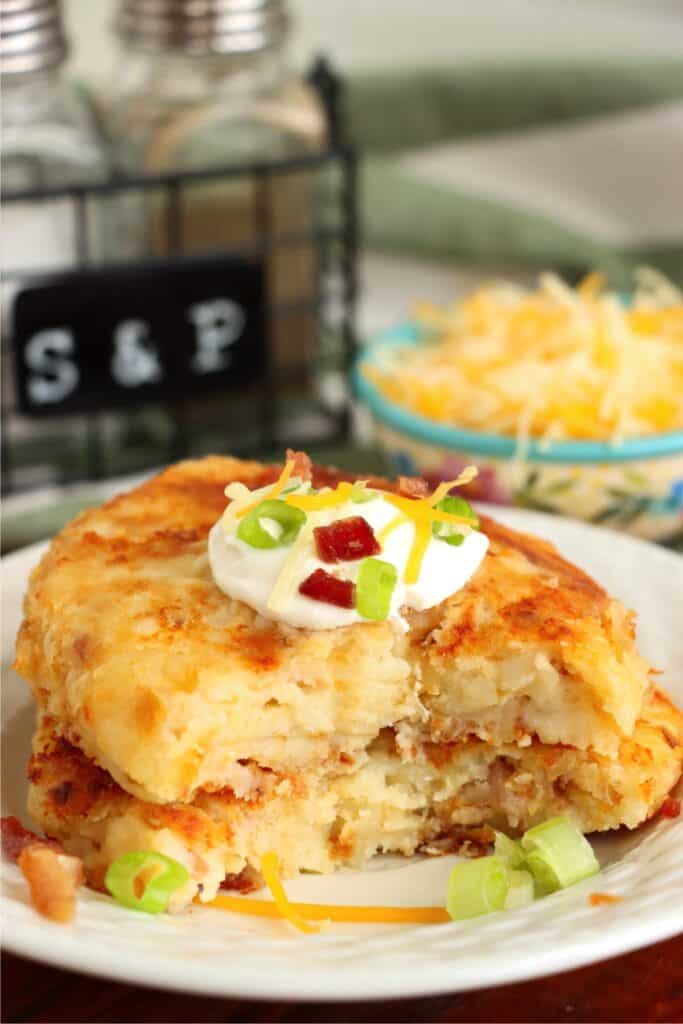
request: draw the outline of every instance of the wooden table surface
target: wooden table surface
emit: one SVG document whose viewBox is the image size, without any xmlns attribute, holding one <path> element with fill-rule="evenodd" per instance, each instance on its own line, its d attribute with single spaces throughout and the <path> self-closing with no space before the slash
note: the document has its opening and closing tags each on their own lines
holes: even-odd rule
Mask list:
<svg viewBox="0 0 683 1024">
<path fill-rule="evenodd" d="M 667 1022 L 683 1024 L 683 935 L 637 952 L 590 967 L 526 983 L 455 995 L 389 1002 L 310 1003 L 259 1002 L 190 996 L 119 984 L 45 967 L 10 955 L 4 956 L 2 971 L 2 1020 L 10 1024 L 16 1022 L 199 1022 L 227 1021 L 328 1022 L 348 1021 L 538 1022 Z"/>
</svg>

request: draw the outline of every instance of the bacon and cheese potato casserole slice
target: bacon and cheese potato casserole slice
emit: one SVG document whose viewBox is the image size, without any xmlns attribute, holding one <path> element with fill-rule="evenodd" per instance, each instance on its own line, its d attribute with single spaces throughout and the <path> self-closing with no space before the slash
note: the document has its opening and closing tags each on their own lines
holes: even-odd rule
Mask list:
<svg viewBox="0 0 683 1024">
<path fill-rule="evenodd" d="M 185 864 L 191 877 L 179 899 L 210 899 L 226 876 L 230 882 L 257 868 L 264 851 L 276 849 L 286 874 L 361 863 L 378 851 L 412 852 L 462 840 L 464 831 L 491 825 L 516 829 L 558 813 L 570 815 L 584 831 L 636 826 L 656 811 L 682 771 L 681 714 L 652 689 L 646 662 L 636 653 L 633 617 L 588 576 L 562 558 L 551 545 L 482 519 L 490 550 L 465 587 L 432 609 L 406 612 L 407 630 L 371 620 L 334 629 L 304 630 L 271 621 L 217 588 L 207 559 L 207 535 L 226 507 L 225 486 L 240 481 L 253 490 L 277 479 L 278 468 L 219 456 L 179 463 L 131 492 L 82 515 L 60 533 L 31 577 L 17 649 L 17 669 L 31 685 L 41 716 L 30 767 L 32 814 L 45 830 L 82 858 L 92 884 L 100 884 L 108 862 L 128 850 L 157 849 Z M 314 466 L 313 486 L 335 485 L 343 475 Z M 388 481 L 371 480 L 373 487 L 390 490 Z"/>
</svg>

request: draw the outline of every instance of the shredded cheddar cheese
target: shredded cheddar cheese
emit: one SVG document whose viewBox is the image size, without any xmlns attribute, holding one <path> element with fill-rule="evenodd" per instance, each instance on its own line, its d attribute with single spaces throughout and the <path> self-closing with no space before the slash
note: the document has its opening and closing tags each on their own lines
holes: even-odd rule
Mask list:
<svg viewBox="0 0 683 1024">
<path fill-rule="evenodd" d="M 344 905 L 332 905 L 296 902 L 289 902 L 289 906 L 301 919 L 347 923 L 424 924 L 436 924 L 447 923 L 451 920 L 446 910 L 438 907 L 417 907 Z M 253 916 L 277 919 L 282 917 L 278 906 L 274 902 L 221 894 L 205 905 L 221 910 Z"/>
<path fill-rule="evenodd" d="M 436 340 L 415 349 L 386 350 L 379 362 L 365 370 L 387 398 L 429 419 L 459 427 L 528 439 L 618 441 L 683 428 L 683 294 L 651 271 L 643 274 L 630 306 L 625 305 L 617 294 L 608 292 L 601 274 L 591 274 L 574 290 L 552 274 L 542 275 L 535 291 L 503 283 L 485 286 L 452 307 L 440 308 L 425 302 L 418 307 L 417 319 Z"/>
<path fill-rule="evenodd" d="M 308 549 L 311 542 L 313 527 L 311 523 L 307 522 L 300 531 L 298 536 L 292 545 L 286 560 L 276 580 L 267 602 L 268 610 L 277 613 L 284 607 L 292 591 L 299 583 L 301 567 L 308 557 Z"/>
<path fill-rule="evenodd" d="M 440 483 L 430 497 L 423 499 L 429 507 L 435 507 L 454 488 L 471 482 L 477 475 L 477 469 L 473 466 L 467 466 L 459 475 L 457 479 Z M 409 516 L 403 513 L 399 514 L 378 532 L 378 540 L 380 544 L 384 544 L 389 535 L 401 524 L 410 521 Z M 445 516 L 439 513 L 439 520 L 445 521 Z M 463 524 L 468 524 L 468 520 L 463 519 Z M 416 580 L 409 580 L 410 583 Z"/>
<path fill-rule="evenodd" d="M 308 923 L 312 920 L 357 923 L 396 923 L 433 924 L 450 922 L 450 918 L 446 910 L 439 907 L 348 906 L 289 902 L 279 874 L 279 859 L 275 852 L 269 851 L 262 857 L 261 872 L 274 901 L 248 899 L 221 893 L 206 905 L 218 909 L 255 916 L 286 920 L 296 928 L 307 934 L 319 933 L 319 927 Z"/>
<path fill-rule="evenodd" d="M 431 508 L 429 498 L 421 499 L 406 498 L 402 496 L 387 492 L 383 496 L 388 503 L 393 505 L 413 521 L 444 522 L 458 523 L 471 529 L 472 521 L 466 517 Z"/>
<path fill-rule="evenodd" d="M 284 488 L 288 482 L 292 474 L 294 467 L 294 460 L 287 460 L 278 479 L 271 489 L 257 502 L 253 502 L 242 506 L 235 513 L 237 518 L 241 518 L 263 501 L 272 500 L 279 498 Z"/>
<path fill-rule="evenodd" d="M 400 513 L 382 528 L 377 535 L 377 540 L 382 547 L 390 534 L 401 524 L 410 521 L 401 513 Z"/>
<path fill-rule="evenodd" d="M 457 487 L 471 483 L 478 476 L 478 469 L 474 466 L 467 466 L 454 481 L 444 481 L 440 483 L 432 494 L 427 500 L 430 506 L 434 507 L 444 498 L 448 495 L 451 490 Z"/>
<path fill-rule="evenodd" d="M 297 929 L 308 934 L 314 934 L 318 932 L 319 928 L 308 923 L 297 911 L 287 898 L 279 873 L 279 860 L 276 853 L 271 851 L 264 854 L 261 863 L 261 872 L 273 898 L 274 903 L 281 917 L 287 920 Z"/>
<path fill-rule="evenodd" d="M 418 582 L 422 562 L 432 535 L 432 526 L 431 522 L 425 521 L 417 521 L 415 524 L 415 536 L 413 542 L 406 564 L 404 574 L 404 579 L 406 583 L 412 584 Z"/>
<path fill-rule="evenodd" d="M 454 488 L 470 482 L 477 476 L 477 468 L 468 465 L 455 480 L 441 482 L 427 498 L 417 498 L 383 492 L 384 499 L 397 508 L 399 514 L 379 532 L 379 540 L 382 545 L 391 532 L 401 523 L 410 522 L 414 527 L 414 536 L 404 571 L 404 581 L 411 584 L 418 582 L 423 559 L 432 536 L 432 527 L 435 522 L 457 523 L 466 535 L 472 528 L 472 522 L 467 517 L 448 513 L 436 508 L 439 502 Z M 306 560 L 314 524 L 309 517 L 294 542 L 276 580 L 267 602 L 268 610 L 276 613 L 282 610 L 298 582 L 302 563 Z M 342 481 L 334 488 L 326 488 L 314 494 L 287 493 L 281 499 L 290 506 L 309 513 L 324 511 L 340 507 L 349 502 L 354 487 L 353 483 Z M 263 501 L 277 498 L 282 492 L 291 475 L 294 463 L 289 459 L 274 486 L 257 502 L 250 501 L 240 490 L 235 499 L 241 502 L 235 510 L 230 505 L 223 516 L 223 525 L 228 530 L 240 518 Z"/>
<path fill-rule="evenodd" d="M 303 511 L 318 511 L 340 506 L 348 501 L 354 485 L 347 482 L 340 482 L 334 490 L 324 491 L 317 494 L 307 495 L 298 495 L 294 494 L 286 495 L 284 499 L 286 503 Z"/>
</svg>

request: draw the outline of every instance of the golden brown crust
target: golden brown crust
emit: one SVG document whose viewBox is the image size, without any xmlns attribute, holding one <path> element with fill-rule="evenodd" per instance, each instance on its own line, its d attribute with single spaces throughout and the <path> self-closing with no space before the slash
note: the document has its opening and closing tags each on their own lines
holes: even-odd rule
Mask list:
<svg viewBox="0 0 683 1024">
<path fill-rule="evenodd" d="M 661 808 L 683 767 L 683 717 L 663 695 L 655 693 L 647 702 L 632 737 L 623 741 L 617 761 L 561 745 L 494 748 L 478 740 L 437 744 L 419 739 L 411 752 L 402 751 L 395 735 L 388 730 L 369 748 L 365 763 L 347 775 L 339 773 L 316 779 L 284 778 L 251 766 L 260 781 L 249 797 L 240 799 L 232 790 L 196 793 L 192 804 L 151 805 L 126 793 L 81 751 L 53 735 L 51 722 L 45 720 L 36 735 L 30 769 L 32 814 L 49 834 L 59 837 L 70 851 L 84 857 L 90 884 L 100 888 L 108 862 L 128 849 L 156 848 L 186 863 L 195 881 L 209 893 L 227 877 L 230 887 L 252 888 L 264 850 L 278 849 L 288 874 L 303 868 L 328 871 L 342 863 L 361 864 L 379 848 L 411 853 L 420 848 L 430 853 L 463 852 L 463 844 L 486 844 L 491 839 L 490 826 L 519 830 L 555 814 L 568 814 L 586 831 L 638 825 Z"/>
<path fill-rule="evenodd" d="M 397 639 L 387 623 L 363 624 L 317 634 L 283 629 L 258 618 L 249 608 L 228 599 L 213 583 L 206 553 L 206 536 L 225 506 L 224 487 L 237 479 L 255 488 L 276 479 L 278 467 L 214 456 L 176 464 L 136 489 L 80 516 L 59 534 L 32 575 L 17 645 L 16 669 L 31 683 L 38 704 L 55 719 L 57 731 L 92 757 L 129 792 L 156 801 L 188 800 L 197 789 L 228 784 L 226 761 L 257 756 L 263 766 L 281 766 L 300 739 L 299 769 L 344 755 L 353 758 L 383 728 L 400 719 L 418 719 L 425 704 L 433 716 L 435 740 L 474 733 L 483 739 L 495 739 L 494 726 L 476 710 L 463 719 L 459 706 L 471 708 L 484 673 L 526 655 L 526 673 L 546 672 L 566 707 L 582 706 L 584 718 L 576 734 L 566 733 L 564 740 L 612 750 L 632 728 L 648 685 L 646 667 L 634 651 L 632 619 L 594 581 L 564 559 L 546 541 L 522 535 L 485 519 L 482 526 L 491 539 L 490 553 L 470 583 L 437 609 L 412 616 L 408 641 Z M 505 738 L 527 739 L 540 730 L 544 707 L 533 718 L 506 725 Z M 507 676 L 498 681 L 484 705 L 507 702 L 509 720 L 517 714 L 514 695 L 505 690 Z M 313 466 L 313 484 L 318 487 L 356 476 Z M 562 741 L 563 717 L 559 712 L 545 740 Z M 456 672 L 464 673 L 467 694 L 452 689 Z M 520 715 L 528 702 L 525 689 L 518 700 Z M 391 483 L 374 477 L 370 484 L 391 489 Z M 245 736 L 256 740 L 258 751 L 244 745 Z"/>
</svg>

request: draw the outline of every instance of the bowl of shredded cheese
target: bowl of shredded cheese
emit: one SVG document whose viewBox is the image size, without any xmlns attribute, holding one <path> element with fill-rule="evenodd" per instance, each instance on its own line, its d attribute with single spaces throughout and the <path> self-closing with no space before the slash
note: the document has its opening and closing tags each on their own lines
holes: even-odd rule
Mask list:
<svg viewBox="0 0 683 1024">
<path fill-rule="evenodd" d="M 635 289 L 628 299 L 607 289 L 600 274 L 590 274 L 574 289 L 552 274 L 542 274 L 534 290 L 503 282 L 488 284 L 447 308 L 419 303 L 414 319 L 381 334 L 365 347 L 354 369 L 356 393 L 373 417 L 379 439 L 398 473 L 422 475 L 432 482 L 449 479 L 465 465 L 476 461 L 481 473 L 471 488 L 472 497 L 576 517 L 663 541 L 683 529 L 683 293 L 653 270 L 638 272 Z"/>
</svg>

